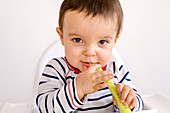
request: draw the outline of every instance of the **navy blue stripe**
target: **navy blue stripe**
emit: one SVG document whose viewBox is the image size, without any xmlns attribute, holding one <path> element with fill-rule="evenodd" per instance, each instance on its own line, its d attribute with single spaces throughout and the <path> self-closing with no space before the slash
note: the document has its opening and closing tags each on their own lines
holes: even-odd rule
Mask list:
<svg viewBox="0 0 170 113">
<path fill-rule="evenodd" d="M 112 94 L 107 94 L 109 95 L 105 95 L 98 98 L 88 99 L 88 101 L 93 101 L 100 100 L 104 98 L 112 96 Z"/>
<path fill-rule="evenodd" d="M 39 112 L 42 113 L 40 106 L 39 108 Z"/>
<path fill-rule="evenodd" d="M 36 98 L 36 103 L 38 107 L 40 113 L 42 113 L 40 106 L 38 104 L 38 100 L 40 96 L 44 94 L 45 93 L 43 93 L 39 94 Z"/>
<path fill-rule="evenodd" d="M 65 85 L 64 88 L 65 95 L 67 102 L 71 109 L 75 110 L 71 104 L 68 97 L 66 87 L 68 85 Z"/>
<path fill-rule="evenodd" d="M 40 96 L 44 94 L 45 93 L 41 93 L 37 95 L 39 96 L 36 97 L 36 103 L 38 107 L 38 101 Z"/>
<path fill-rule="evenodd" d="M 69 69 L 70 69 L 68 63 L 67 65 L 67 61 L 64 59 L 66 58 L 60 57 L 64 60 L 62 61 L 66 61 L 64 62 L 66 63 L 68 68 Z"/>
<path fill-rule="evenodd" d="M 126 79 L 128 78 L 124 79 L 127 81 L 131 81 L 131 79 Z"/>
<path fill-rule="evenodd" d="M 76 77 L 69 76 L 65 78 L 67 79 L 65 80 L 69 79 L 73 79 L 72 80 Z"/>
<path fill-rule="evenodd" d="M 54 58 L 54 60 L 58 62 L 63 70 L 66 75 L 65 67 L 64 69 L 64 67 L 58 59 Z"/>
<path fill-rule="evenodd" d="M 139 110 L 140 106 L 140 101 L 138 97 L 139 96 L 136 96 L 139 103 L 139 105 L 137 111 Z"/>
<path fill-rule="evenodd" d="M 144 107 L 144 103 L 141 97 L 137 92 L 136 94 L 139 98 L 140 97 L 141 102 L 142 100 L 142 107 Z"/>
<path fill-rule="evenodd" d="M 47 64 L 46 67 L 49 67 L 54 69 L 59 75 L 61 79 L 62 79 L 64 83 L 66 83 L 65 80 L 61 74 L 51 65 Z"/>
<path fill-rule="evenodd" d="M 48 102 L 47 104 L 48 95 L 46 95 L 45 101 L 45 105 L 46 113 L 49 113 L 48 110 L 47 106 Z"/>
<path fill-rule="evenodd" d="M 136 94 L 137 96 L 141 98 L 141 97 L 137 92 Z"/>
<path fill-rule="evenodd" d="M 120 110 L 118 106 L 116 105 L 113 106 L 118 110 Z"/>
<path fill-rule="evenodd" d="M 53 96 L 52 100 L 53 112 L 54 113 L 54 98 Z"/>
<path fill-rule="evenodd" d="M 115 104 L 113 108 L 114 112 L 116 112 L 115 106 Z"/>
<path fill-rule="evenodd" d="M 39 86 L 40 85 L 48 82 L 46 81 L 43 81 L 39 82 Z"/>
<path fill-rule="evenodd" d="M 62 105 L 61 104 L 61 103 L 58 97 L 58 93 L 60 92 L 59 90 L 56 96 L 56 99 L 63 113 L 66 113 Z"/>
<path fill-rule="evenodd" d="M 79 105 L 83 105 L 84 104 L 80 103 L 76 97 L 75 84 L 74 85 L 75 78 L 72 82 L 73 87 L 72 85 L 73 88 L 74 98 Z"/>
<path fill-rule="evenodd" d="M 76 110 L 81 111 L 82 111 L 95 110 L 106 108 L 114 104 L 113 103 L 113 102 L 110 103 L 102 106 L 94 107 L 84 108 L 86 109 L 79 108 Z"/>
<path fill-rule="evenodd" d="M 134 91 L 137 92 L 137 90 L 133 88 Z"/>
<path fill-rule="evenodd" d="M 54 90 L 58 90 L 60 88 L 53 88 Z"/>
<path fill-rule="evenodd" d="M 115 76 L 113 77 L 118 79 L 117 76 L 113 75 Z"/>
<path fill-rule="evenodd" d="M 41 75 L 49 78 L 58 79 L 59 81 L 59 78 L 58 77 L 47 74 L 44 73 Z"/>
<path fill-rule="evenodd" d="M 74 74 L 78 74 L 78 73 L 74 71 Z"/>
<path fill-rule="evenodd" d="M 122 83 L 125 79 L 129 73 L 128 71 L 120 81 L 119 83 Z"/>
<path fill-rule="evenodd" d="M 119 72 L 123 67 L 123 65 L 121 65 L 119 69 Z"/>
<path fill-rule="evenodd" d="M 113 60 L 113 71 L 115 75 L 115 62 Z"/>
</svg>

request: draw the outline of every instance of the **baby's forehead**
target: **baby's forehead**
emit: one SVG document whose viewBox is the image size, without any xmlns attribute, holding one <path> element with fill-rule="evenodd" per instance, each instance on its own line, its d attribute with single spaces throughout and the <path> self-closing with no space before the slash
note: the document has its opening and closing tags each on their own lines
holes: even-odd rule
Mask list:
<svg viewBox="0 0 170 113">
<path fill-rule="evenodd" d="M 112 35 L 112 34 L 117 32 L 117 24 L 115 23 L 115 19 L 113 22 L 112 18 L 104 18 L 103 16 L 99 15 L 94 16 L 92 15 L 86 15 L 86 13 L 84 12 L 73 11 L 69 11 L 67 12 L 66 12 L 63 24 L 63 32 L 67 34 L 72 33 L 84 34 L 83 35 L 83 36 L 88 35 L 94 36 L 98 35 L 103 36 L 106 34 Z"/>
<path fill-rule="evenodd" d="M 116 14 L 115 16 L 107 16 L 100 14 L 94 15 L 92 14 L 88 15 L 88 12 L 84 11 L 81 11 L 81 12 L 77 10 L 70 10 L 66 11 L 66 12 L 64 16 L 64 21 L 66 18 L 68 22 L 68 20 L 71 21 L 71 19 L 76 18 L 82 18 L 82 20 L 87 20 L 88 19 L 90 21 L 94 20 L 97 21 L 95 20 L 99 21 L 99 22 L 104 20 L 106 23 L 111 22 L 116 24 L 117 26 L 116 22 L 117 23 L 118 18 L 117 18 Z"/>
</svg>

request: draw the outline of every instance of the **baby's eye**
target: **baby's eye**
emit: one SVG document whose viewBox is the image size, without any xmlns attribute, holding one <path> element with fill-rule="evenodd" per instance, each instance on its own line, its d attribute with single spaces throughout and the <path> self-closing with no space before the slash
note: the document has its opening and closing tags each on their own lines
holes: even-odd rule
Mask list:
<svg viewBox="0 0 170 113">
<path fill-rule="evenodd" d="M 99 41 L 100 46 L 101 45 L 104 45 L 108 43 L 106 40 L 103 40 Z"/>
<path fill-rule="evenodd" d="M 83 42 L 82 39 L 78 38 L 74 38 L 73 41 L 77 43 L 82 43 Z"/>
</svg>

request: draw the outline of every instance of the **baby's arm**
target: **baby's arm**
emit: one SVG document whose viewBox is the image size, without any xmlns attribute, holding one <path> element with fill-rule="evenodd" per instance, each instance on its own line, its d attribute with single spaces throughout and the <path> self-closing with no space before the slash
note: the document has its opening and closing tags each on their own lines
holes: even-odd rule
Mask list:
<svg viewBox="0 0 170 113">
<path fill-rule="evenodd" d="M 117 64 L 116 66 L 115 64 L 116 72 L 120 81 L 119 82 L 116 86 L 117 90 L 121 97 L 120 99 L 122 99 L 120 100 L 131 108 L 136 108 L 132 111 L 137 111 L 142 110 L 143 106 L 143 101 L 141 97 L 135 88 L 136 87 L 132 84 L 130 74 L 123 65 L 121 65 Z"/>
<path fill-rule="evenodd" d="M 81 102 L 78 97 L 76 93 L 76 85 L 75 78 L 68 78 L 71 80 L 67 83 L 66 84 L 65 72 L 66 74 L 68 70 L 65 68 L 64 70 L 60 64 L 61 63 L 63 66 L 64 64 L 61 58 L 57 60 L 51 60 L 45 68 L 39 83 L 38 91 L 38 95 L 36 99 L 36 102 L 40 112 L 43 113 L 54 113 L 52 112 L 59 113 L 68 113 L 75 110 L 84 104 L 84 102 Z M 68 67 L 67 65 L 64 67 Z M 58 63 L 59 61 L 60 63 Z"/>
</svg>

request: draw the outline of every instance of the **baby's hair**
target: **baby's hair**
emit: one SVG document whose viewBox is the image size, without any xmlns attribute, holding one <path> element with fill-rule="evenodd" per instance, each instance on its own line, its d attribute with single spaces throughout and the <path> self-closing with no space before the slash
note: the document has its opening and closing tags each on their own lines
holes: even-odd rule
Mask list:
<svg viewBox="0 0 170 113">
<path fill-rule="evenodd" d="M 83 11 L 87 13 L 87 15 L 88 17 L 91 13 L 94 18 L 96 15 L 100 15 L 104 17 L 108 17 L 114 19 L 112 20 L 116 19 L 117 23 L 117 35 L 119 34 L 122 28 L 123 20 L 123 13 L 119 0 L 64 0 L 60 8 L 59 21 L 59 26 L 62 32 L 63 30 L 63 24 L 64 16 L 66 12 L 66 11 L 70 10 L 71 11 L 76 11 L 83 12 Z"/>
</svg>

